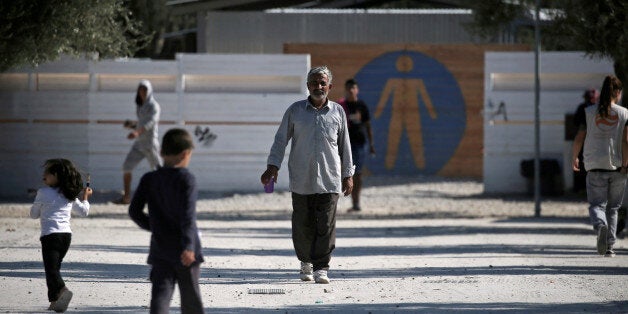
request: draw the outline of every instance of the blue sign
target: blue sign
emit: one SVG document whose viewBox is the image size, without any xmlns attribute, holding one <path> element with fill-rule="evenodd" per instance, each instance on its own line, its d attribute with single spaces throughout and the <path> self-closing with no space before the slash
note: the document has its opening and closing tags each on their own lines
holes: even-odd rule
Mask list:
<svg viewBox="0 0 628 314">
<path fill-rule="evenodd" d="M 367 161 L 366 166 L 372 174 L 415 175 L 419 174 L 434 175 L 451 159 L 463 136 L 466 126 L 466 112 L 464 99 L 456 80 L 446 67 L 436 60 L 419 52 L 407 51 L 389 52 L 374 59 L 359 70 L 355 77 L 359 85 L 360 91 L 359 97 L 369 105 L 375 148 L 377 153 L 375 157 Z"/>
</svg>

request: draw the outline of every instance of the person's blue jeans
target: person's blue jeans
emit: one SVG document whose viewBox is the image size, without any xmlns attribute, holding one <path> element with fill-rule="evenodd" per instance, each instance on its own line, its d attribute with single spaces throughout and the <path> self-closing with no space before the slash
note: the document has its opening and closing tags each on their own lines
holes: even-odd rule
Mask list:
<svg viewBox="0 0 628 314">
<path fill-rule="evenodd" d="M 352 155 L 352 159 L 355 167 L 355 173 L 357 174 L 361 174 L 364 163 L 365 153 L 366 155 L 365 146 L 364 144 L 361 145 L 351 144 Z"/>
<path fill-rule="evenodd" d="M 618 211 L 622 204 L 626 182 L 626 175 L 619 172 L 605 172 L 589 171 L 586 178 L 587 197 L 589 204 L 589 214 L 591 222 L 596 230 L 602 225 L 608 226 L 608 237 L 607 242 L 609 246 L 613 245 L 616 241 L 616 233 L 618 217 Z"/>
</svg>

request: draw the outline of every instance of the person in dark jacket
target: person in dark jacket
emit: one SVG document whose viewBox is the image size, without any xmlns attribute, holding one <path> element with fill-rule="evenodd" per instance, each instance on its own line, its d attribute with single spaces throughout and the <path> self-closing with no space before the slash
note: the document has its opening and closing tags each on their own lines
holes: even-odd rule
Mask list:
<svg viewBox="0 0 628 314">
<path fill-rule="evenodd" d="M 204 313 L 199 286 L 200 264 L 204 261 L 201 251 L 201 245 L 196 220 L 197 187 L 195 177 L 187 168 L 191 158 L 193 142 L 189 133 L 182 129 L 171 129 L 164 135 L 161 152 L 164 162 L 164 166 L 154 171 L 147 173 L 142 177 L 129 206 L 129 215 L 136 224 L 152 233 L 148 261 L 152 266 L 150 277 L 152 284 L 152 290 L 150 308 L 150 313 L 168 313 L 175 283 L 179 286 L 182 313 Z M 148 215 L 143 211 L 146 204 L 148 205 Z"/>
<path fill-rule="evenodd" d="M 585 109 L 598 103 L 599 93 L 596 89 L 592 88 L 586 90 L 583 95 L 584 102 L 579 105 L 576 110 L 574 116 L 574 125 L 576 129 L 580 127 L 580 125 L 585 124 L 586 117 L 585 113 Z M 582 149 L 578 157 L 580 162 L 579 168 L 583 170 L 579 171 L 574 171 L 573 176 L 573 192 L 578 194 L 581 190 L 586 192 L 586 171 L 583 171 L 584 167 Z"/>
<path fill-rule="evenodd" d="M 368 140 L 370 154 L 374 156 L 375 152 L 373 138 L 373 134 L 370 121 L 370 113 L 367 105 L 362 100 L 358 98 L 359 89 L 357 81 L 353 79 L 348 79 L 345 83 L 345 98 L 339 101 L 345 110 L 348 121 L 348 129 L 351 145 L 352 158 L 355 166 L 355 172 L 353 177 L 352 206 L 348 212 L 357 212 L 361 211 L 360 202 L 360 194 L 362 186 L 362 171 L 365 160 L 365 147 Z"/>
</svg>

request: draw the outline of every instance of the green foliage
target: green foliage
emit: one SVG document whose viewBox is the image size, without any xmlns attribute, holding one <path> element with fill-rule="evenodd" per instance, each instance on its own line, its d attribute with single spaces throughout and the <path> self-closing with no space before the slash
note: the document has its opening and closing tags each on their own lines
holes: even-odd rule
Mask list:
<svg viewBox="0 0 628 314">
<path fill-rule="evenodd" d="M 550 10 L 546 11 L 552 19 L 542 23 L 542 47 L 547 50 L 583 50 L 591 57 L 610 58 L 615 62 L 615 70 L 618 77 L 625 78 L 626 68 L 628 64 L 628 35 L 628 22 L 627 18 L 628 2 L 624 0 L 547 0 L 541 2 L 541 8 Z M 473 5 L 474 15 L 474 21 L 469 27 L 470 31 L 484 39 L 494 40 L 501 30 L 509 30 L 518 36 L 517 42 L 531 43 L 529 33 L 534 21 L 532 11 L 535 7 L 535 0 L 486 0 L 484 1 L 475 1 Z"/>
<path fill-rule="evenodd" d="M 510 27 L 511 23 L 526 16 L 525 1 L 518 1 L 506 2 L 502 0 L 485 0 L 481 1 L 474 1 L 472 7 L 474 14 L 472 23 L 468 25 L 471 32 L 485 39 L 494 40 L 501 30 L 505 29 Z"/>
<path fill-rule="evenodd" d="M 609 58 L 615 61 L 615 70 L 620 79 L 625 79 L 626 67 L 628 63 L 628 19 L 628 3 L 624 0 L 600 0 L 596 1 L 580 0 L 563 0 L 558 1 L 564 13 L 555 16 L 554 28 L 547 32 L 558 43 L 567 48 L 581 50 L 594 57 Z"/>
<path fill-rule="evenodd" d="M 167 0 L 128 0 L 127 5 L 136 20 L 141 21 L 140 29 L 142 34 L 152 34 L 147 38 L 141 40 L 146 40 L 146 44 L 135 52 L 135 57 L 152 58 L 160 58 L 163 47 L 163 41 L 161 37 L 168 29 L 170 16 L 166 4 Z"/>
<path fill-rule="evenodd" d="M 146 43 L 147 37 L 141 30 L 141 24 L 134 19 L 121 0 L 58 0 L 54 1 L 42 0 L 18 0 L 4 1 L 0 2 L 0 71 L 5 71 L 10 68 L 29 64 L 33 66 L 56 59 L 62 54 L 78 56 L 89 55 L 106 58 L 130 56 Z"/>
</svg>

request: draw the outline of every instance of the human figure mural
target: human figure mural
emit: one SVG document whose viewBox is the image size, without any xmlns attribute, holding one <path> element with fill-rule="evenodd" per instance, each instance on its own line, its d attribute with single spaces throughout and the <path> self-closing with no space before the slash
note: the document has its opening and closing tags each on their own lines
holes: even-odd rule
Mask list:
<svg viewBox="0 0 628 314">
<path fill-rule="evenodd" d="M 388 132 L 388 143 L 385 160 L 385 166 L 388 170 L 394 168 L 399 149 L 402 133 L 405 129 L 410 143 L 410 147 L 416 167 L 420 169 L 425 169 L 425 159 L 423 143 L 423 134 L 421 128 L 421 124 L 419 95 L 432 120 L 437 118 L 437 113 L 433 105 L 428 92 L 422 79 L 414 78 L 390 78 L 386 83 L 375 111 L 375 118 L 380 118 L 392 93 L 392 99 L 391 103 L 392 109 Z M 397 58 L 396 67 L 399 72 L 409 73 L 414 66 L 413 60 L 408 55 L 402 55 Z"/>
<path fill-rule="evenodd" d="M 447 67 L 431 56 L 417 51 L 407 50 L 399 50 L 385 53 L 366 63 L 354 76 L 361 86 L 361 96 L 373 114 L 371 121 L 374 134 L 374 146 L 383 153 L 373 156 L 365 162 L 365 171 L 370 174 L 381 175 L 435 175 L 450 161 L 459 145 L 466 129 L 466 105 L 457 81 Z"/>
</svg>

